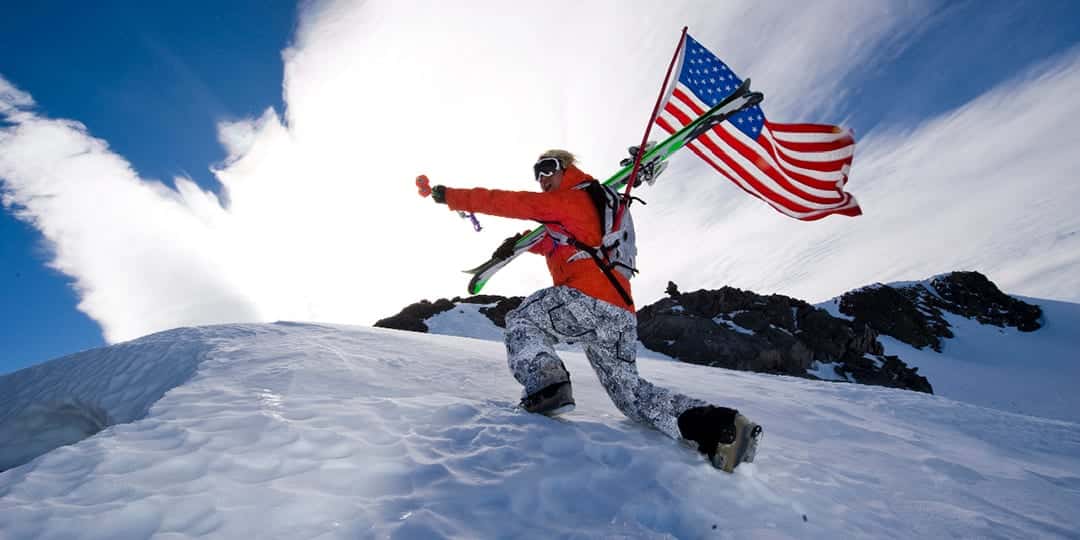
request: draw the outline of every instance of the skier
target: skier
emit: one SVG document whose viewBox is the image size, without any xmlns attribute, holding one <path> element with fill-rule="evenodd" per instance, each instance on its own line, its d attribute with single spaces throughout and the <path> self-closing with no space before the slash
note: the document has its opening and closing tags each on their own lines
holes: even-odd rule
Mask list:
<svg viewBox="0 0 1080 540">
<path fill-rule="evenodd" d="M 576 167 L 574 155 L 564 150 L 550 150 L 543 153 L 533 167 L 535 179 L 540 183 L 541 193 L 481 189 L 458 189 L 437 185 L 430 189 L 433 201 L 446 205 L 452 210 L 539 221 L 545 226 L 546 238 L 529 250 L 545 256 L 554 284 L 529 296 L 506 316 L 506 343 L 509 367 L 515 379 L 524 386 L 521 404 L 526 411 L 552 416 L 571 411 L 575 407 L 569 373 L 552 346 L 557 343 L 581 343 L 591 365 L 615 406 L 628 417 L 676 439 L 696 446 L 715 467 L 731 473 L 739 463 L 752 461 L 762 429 L 734 409 L 716 406 L 654 385 L 639 376 L 635 362 L 637 336 L 635 311 L 627 272 L 616 271 L 593 256 L 589 246 L 600 246 L 606 231 L 602 230 L 603 215 L 586 188 L 597 181 Z M 495 254 L 511 254 L 519 235 L 507 239 Z"/>
</svg>

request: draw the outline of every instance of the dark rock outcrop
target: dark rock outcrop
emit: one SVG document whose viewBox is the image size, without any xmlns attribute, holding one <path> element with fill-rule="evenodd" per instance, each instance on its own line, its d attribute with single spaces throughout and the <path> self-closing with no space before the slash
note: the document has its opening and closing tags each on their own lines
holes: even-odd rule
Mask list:
<svg viewBox="0 0 1080 540">
<path fill-rule="evenodd" d="M 483 314 L 497 326 L 504 329 L 506 325 L 505 317 L 508 312 L 518 307 L 525 298 L 520 296 L 506 298 L 504 297 L 496 297 L 500 299 L 492 306 L 481 308 L 479 311 Z"/>
<path fill-rule="evenodd" d="M 1005 294 L 991 281 L 980 272 L 954 272 L 949 274 L 931 279 L 931 286 L 942 302 L 942 308 L 962 316 L 975 319 L 981 323 L 1003 327 L 1010 326 L 1024 332 L 1031 332 L 1041 328 L 1042 311 L 1037 305 L 1029 304 Z"/>
<path fill-rule="evenodd" d="M 918 291 L 907 289 L 902 290 L 879 284 L 844 294 L 841 298 L 839 308 L 842 313 L 852 316 L 858 321 L 868 325 L 883 334 L 888 335 L 918 348 L 929 346 L 937 351 L 941 352 L 941 339 L 954 337 L 950 327 L 940 310 L 920 299 L 923 295 Z"/>
<path fill-rule="evenodd" d="M 955 336 L 945 316 L 946 312 L 1000 327 L 1011 326 L 1028 333 L 1041 327 L 1041 309 L 1002 293 L 993 282 L 979 272 L 955 272 L 932 278 L 929 282 L 892 286 L 878 284 L 846 293 L 840 299 L 840 311 L 874 328 L 880 332 L 918 348 L 929 346 L 940 353 L 943 339 Z"/>
<path fill-rule="evenodd" d="M 442 298 L 433 303 L 425 299 L 408 306 L 396 315 L 376 321 L 375 327 L 427 333 L 429 329 L 424 321 L 429 318 L 440 313 L 453 309 L 455 305 L 449 300 Z"/>
<path fill-rule="evenodd" d="M 733 369 L 811 377 L 807 370 L 816 362 L 832 365 L 838 376 L 848 377 L 855 382 L 933 392 L 929 382 L 897 358 L 884 356 L 875 330 L 868 325 L 837 318 L 800 300 L 780 295 L 763 296 L 731 287 L 725 287 L 718 290 L 701 290 L 689 293 L 676 293 L 638 311 L 638 337 L 647 348 L 687 362 Z"/>
</svg>

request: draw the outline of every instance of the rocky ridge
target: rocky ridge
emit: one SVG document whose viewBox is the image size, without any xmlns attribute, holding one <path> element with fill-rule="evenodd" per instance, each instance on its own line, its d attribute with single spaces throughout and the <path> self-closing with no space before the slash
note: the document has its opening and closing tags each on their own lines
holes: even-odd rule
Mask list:
<svg viewBox="0 0 1080 540">
<path fill-rule="evenodd" d="M 832 301 L 836 313 L 784 295 L 761 295 L 731 287 L 682 293 L 674 283 L 669 283 L 666 297 L 637 311 L 639 340 L 648 348 L 684 362 L 725 368 L 892 387 L 932 393 L 932 383 L 896 355 L 886 355 L 877 336 L 885 334 L 919 348 L 928 346 L 940 352 L 944 340 L 953 336 L 947 319 L 949 314 L 973 319 L 983 323 L 1032 331 L 1041 327 L 1041 309 L 1002 293 L 989 279 L 977 272 L 952 272 L 920 282 L 887 285 L 877 284 L 851 291 Z M 409 306 L 396 315 L 376 322 L 377 327 L 427 332 L 426 320 L 463 303 L 484 305 L 479 310 L 497 327 L 505 328 L 505 315 L 520 304 L 522 297 L 482 296 L 424 301 Z"/>
</svg>

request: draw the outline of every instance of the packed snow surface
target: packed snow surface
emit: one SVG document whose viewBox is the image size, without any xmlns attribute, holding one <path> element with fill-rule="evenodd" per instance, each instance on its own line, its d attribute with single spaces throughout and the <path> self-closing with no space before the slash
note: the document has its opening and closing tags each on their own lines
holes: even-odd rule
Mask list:
<svg viewBox="0 0 1080 540">
<path fill-rule="evenodd" d="M 0 538 L 283 538 L 763 538 L 1076 538 L 1080 523 L 1080 424 L 1005 412 L 915 392 L 747 373 L 646 358 L 639 362 L 642 373 L 654 382 L 740 410 L 766 427 L 757 460 L 729 475 L 712 468 L 695 452 L 624 418 L 610 403 L 581 353 L 563 353 L 576 385 L 577 411 L 557 420 L 517 410 L 519 387 L 506 370 L 503 346 L 498 342 L 376 329 L 279 323 L 182 329 L 40 365 L 0 378 L 0 389 L 21 420 L 0 417 L 6 436 L 24 438 L 42 429 L 32 409 L 72 396 L 113 424 L 94 435 L 0 473 Z M 142 411 L 134 419 L 123 415 L 133 407 Z M 152 405 L 142 402 L 168 388 Z"/>
<path fill-rule="evenodd" d="M 928 347 L 919 349 L 886 335 L 878 336 L 887 354 L 898 356 L 931 382 L 935 394 L 965 402 L 1023 414 L 1080 422 L 1080 304 L 1018 296 L 1020 300 L 1037 305 L 1042 309 L 1042 327 L 1034 332 L 1022 332 L 1014 327 L 1002 327 L 986 324 L 949 312 L 942 312 L 955 337 L 942 339 L 942 349 L 940 353 Z M 839 297 L 814 306 L 826 310 L 835 317 L 854 318 L 839 312 Z M 924 281 L 889 283 L 893 288 L 922 284 L 933 292 L 930 279 Z M 811 371 L 815 375 L 827 379 L 818 372 Z"/>
</svg>

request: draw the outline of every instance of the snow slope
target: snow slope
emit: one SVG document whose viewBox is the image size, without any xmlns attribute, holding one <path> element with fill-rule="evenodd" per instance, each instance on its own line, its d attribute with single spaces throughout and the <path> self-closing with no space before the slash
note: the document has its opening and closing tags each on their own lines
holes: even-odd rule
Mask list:
<svg viewBox="0 0 1080 540">
<path fill-rule="evenodd" d="M 886 335 L 878 337 L 887 354 L 896 355 L 929 379 L 936 395 L 1006 411 L 1080 423 L 1080 304 L 1019 296 L 1014 297 L 1043 309 L 1042 328 L 1033 332 L 1022 332 L 1013 327 L 1001 327 L 985 324 L 945 311 L 944 316 L 955 336 L 942 340 L 943 349 L 940 354 L 929 348 L 919 349 Z M 837 317 L 852 318 L 838 311 L 839 297 L 816 306 Z M 932 288 L 931 279 L 918 282 L 889 283 L 893 288 L 920 284 Z"/>
<path fill-rule="evenodd" d="M 563 355 L 575 379 L 578 410 L 559 421 L 516 410 L 519 387 L 506 371 L 502 344 L 488 341 L 376 329 L 279 323 L 176 330 L 37 366 L 0 378 L 0 388 L 18 393 L 3 405 L 26 411 L 41 401 L 54 401 L 68 389 L 86 388 L 80 398 L 110 418 L 121 419 L 128 395 L 147 396 L 171 386 L 137 421 L 117 425 L 0 474 L 0 538 L 482 538 L 503 537 L 764 538 L 913 537 L 1077 538 L 1080 518 L 1080 424 L 1019 415 L 913 392 L 739 372 L 666 361 L 641 360 L 641 371 L 655 382 L 743 410 L 767 428 L 757 461 L 730 475 L 714 470 L 694 452 L 623 418 L 611 405 L 580 352 Z M 0 416 L 8 436 L 26 437 L 38 427 L 27 412 L 14 429 Z"/>
<path fill-rule="evenodd" d="M 930 380 L 936 393 L 959 400 L 1015 412 L 1071 421 L 1080 423 L 1080 304 L 1019 297 L 1027 302 L 1039 305 L 1043 310 L 1044 328 L 1026 334 L 1010 327 L 1000 328 L 948 313 L 946 317 L 956 337 L 943 340 L 943 351 L 938 353 L 928 349 L 920 350 L 887 336 L 880 338 L 888 354 L 897 354 Z"/>
</svg>

